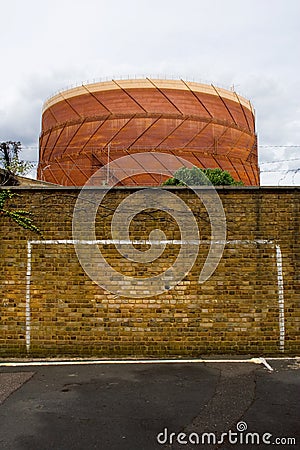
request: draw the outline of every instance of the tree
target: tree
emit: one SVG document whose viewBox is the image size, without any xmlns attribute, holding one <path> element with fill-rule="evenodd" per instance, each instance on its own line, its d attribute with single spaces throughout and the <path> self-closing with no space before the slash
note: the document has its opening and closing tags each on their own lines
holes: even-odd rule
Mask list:
<svg viewBox="0 0 300 450">
<path fill-rule="evenodd" d="M 209 185 L 210 183 L 215 186 L 228 185 L 243 185 L 242 181 L 235 181 L 229 172 L 222 170 L 218 168 L 212 169 L 202 169 L 195 166 L 191 168 L 183 167 L 175 171 L 174 176 L 166 180 L 162 185 L 184 186 L 188 186 Z"/>
<path fill-rule="evenodd" d="M 5 185 L 15 185 L 19 183 L 15 175 L 25 175 L 32 169 L 33 165 L 27 161 L 20 160 L 19 157 L 21 150 L 21 142 L 7 141 L 5 142 L 0 142 L 0 169 L 0 184 Z M 14 196 L 19 194 L 13 193 L 9 189 L 0 190 L 0 217 L 3 216 L 8 217 L 18 224 L 21 228 L 27 229 L 36 233 L 41 234 L 40 230 L 34 225 L 31 213 L 22 209 L 15 210 L 7 206 L 7 202 Z"/>
<path fill-rule="evenodd" d="M 21 146 L 21 142 L 17 141 L 8 141 L 4 142 L 0 142 L 0 167 L 10 175 L 25 175 L 34 167 L 30 162 L 26 161 L 20 159 L 20 154 L 22 150 Z"/>
</svg>

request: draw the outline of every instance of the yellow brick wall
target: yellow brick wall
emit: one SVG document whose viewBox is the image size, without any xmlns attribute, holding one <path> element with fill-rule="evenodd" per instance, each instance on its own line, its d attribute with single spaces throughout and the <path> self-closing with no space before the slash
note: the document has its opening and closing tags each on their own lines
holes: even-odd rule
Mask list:
<svg viewBox="0 0 300 450">
<path fill-rule="evenodd" d="M 207 354 L 250 354 L 255 355 L 298 354 L 300 347 L 300 283 L 299 260 L 300 256 L 299 231 L 300 216 L 299 207 L 300 191 L 296 188 L 219 188 L 218 192 L 226 214 L 227 226 L 227 240 L 222 259 L 213 275 L 203 284 L 198 284 L 198 278 L 208 252 L 208 244 L 201 244 L 195 265 L 183 280 L 173 289 L 167 289 L 162 295 L 122 297 L 101 288 L 86 275 L 77 258 L 73 244 L 53 244 L 48 241 L 72 239 L 72 216 L 79 188 L 12 188 L 19 195 L 10 200 L 10 206 L 26 209 L 34 214 L 35 224 L 42 230 L 44 242 L 31 243 L 31 271 L 28 275 L 28 242 L 40 240 L 38 236 L 19 227 L 9 219 L 1 216 L 0 242 L 1 248 L 0 275 L 0 356 L 30 356 L 165 357 L 195 357 Z M 162 256 L 150 265 L 128 261 L 120 255 L 114 245 L 108 244 L 101 247 L 103 254 L 112 267 L 129 276 L 142 276 L 160 273 L 175 261 L 179 250 L 178 245 L 168 244 Z M 130 229 L 130 238 L 134 240 L 148 239 L 150 231 L 156 228 L 163 230 L 167 239 L 180 239 L 179 229 L 171 215 L 159 210 L 140 212 L 133 220 Z M 96 223 L 96 239 L 111 239 L 111 219 L 117 205 L 136 190 L 128 188 L 114 188 L 105 197 L 99 208 Z M 193 192 L 183 188 L 169 188 L 192 209 L 198 224 L 200 239 L 209 241 L 211 230 L 206 210 Z M 284 320 L 280 316 L 285 328 L 280 330 L 279 290 L 276 245 L 280 246 L 282 261 L 284 308 Z M 90 191 L 91 201 L 97 201 L 98 190 Z M 137 245 L 142 251 L 149 247 Z M 268 239 L 271 243 L 256 243 Z"/>
</svg>

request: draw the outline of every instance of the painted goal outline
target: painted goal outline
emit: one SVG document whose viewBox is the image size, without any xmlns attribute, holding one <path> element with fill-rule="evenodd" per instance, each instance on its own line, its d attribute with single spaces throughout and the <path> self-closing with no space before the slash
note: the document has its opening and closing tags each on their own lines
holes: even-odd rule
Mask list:
<svg viewBox="0 0 300 450">
<path fill-rule="evenodd" d="M 37 245 L 41 244 L 48 245 L 54 245 L 65 244 L 73 245 L 77 244 L 94 245 L 98 244 L 107 245 L 146 245 L 157 244 L 188 245 L 215 244 L 247 245 L 254 244 L 260 244 L 269 245 L 273 247 L 275 251 L 277 272 L 277 281 L 278 293 L 277 297 L 279 314 L 278 318 L 279 332 L 279 350 L 284 353 L 285 343 L 285 310 L 284 293 L 283 270 L 282 254 L 280 245 L 271 240 L 228 240 L 224 241 L 196 240 L 185 241 L 181 240 L 163 240 L 159 241 L 141 240 L 115 240 L 111 239 L 93 240 L 81 240 L 63 239 L 61 240 L 31 240 L 27 241 L 27 259 L 26 282 L 26 314 L 25 312 L 26 322 L 25 326 L 26 332 L 26 348 L 28 353 L 30 351 L 31 339 L 31 283 L 32 261 L 32 253 L 33 245 Z"/>
</svg>

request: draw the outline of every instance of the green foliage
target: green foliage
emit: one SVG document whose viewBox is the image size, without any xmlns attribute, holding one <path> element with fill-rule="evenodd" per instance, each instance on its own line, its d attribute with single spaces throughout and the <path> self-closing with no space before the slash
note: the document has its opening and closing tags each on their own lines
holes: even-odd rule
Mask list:
<svg viewBox="0 0 300 450">
<path fill-rule="evenodd" d="M 0 216 L 2 215 L 10 218 L 20 226 L 25 229 L 29 230 L 41 235 L 41 230 L 33 224 L 32 213 L 22 210 L 14 210 L 5 208 L 6 201 L 10 199 L 17 194 L 15 194 L 10 191 L 5 189 L 0 191 Z"/>
<path fill-rule="evenodd" d="M 5 170 L 11 174 L 24 176 L 34 167 L 29 161 L 20 160 L 20 154 L 22 150 L 20 142 L 10 141 L 0 142 L 0 166 Z"/>
<path fill-rule="evenodd" d="M 212 169 L 203 169 L 193 166 L 195 167 L 189 168 L 183 167 L 179 169 L 174 173 L 174 177 L 170 178 L 163 183 L 163 185 L 178 186 L 188 186 L 211 185 L 217 186 L 226 185 L 243 185 L 242 181 L 235 181 L 229 172 L 222 170 L 218 168 Z"/>
<path fill-rule="evenodd" d="M 204 172 L 206 176 L 211 182 L 214 186 L 227 185 L 243 185 L 243 182 L 234 180 L 234 179 L 229 172 L 217 168 L 215 169 L 203 169 Z"/>
</svg>

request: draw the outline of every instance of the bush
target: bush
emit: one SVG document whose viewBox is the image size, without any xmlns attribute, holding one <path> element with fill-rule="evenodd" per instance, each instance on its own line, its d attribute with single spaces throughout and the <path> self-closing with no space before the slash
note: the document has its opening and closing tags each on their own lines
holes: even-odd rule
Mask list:
<svg viewBox="0 0 300 450">
<path fill-rule="evenodd" d="M 216 186 L 227 185 L 243 185 L 242 181 L 237 181 L 233 178 L 229 172 L 222 170 L 218 168 L 212 169 L 203 169 L 193 166 L 195 167 L 189 168 L 183 167 L 179 169 L 174 173 L 174 177 L 172 177 L 166 180 L 162 185 L 179 186 L 187 186 L 212 185 Z"/>
</svg>

